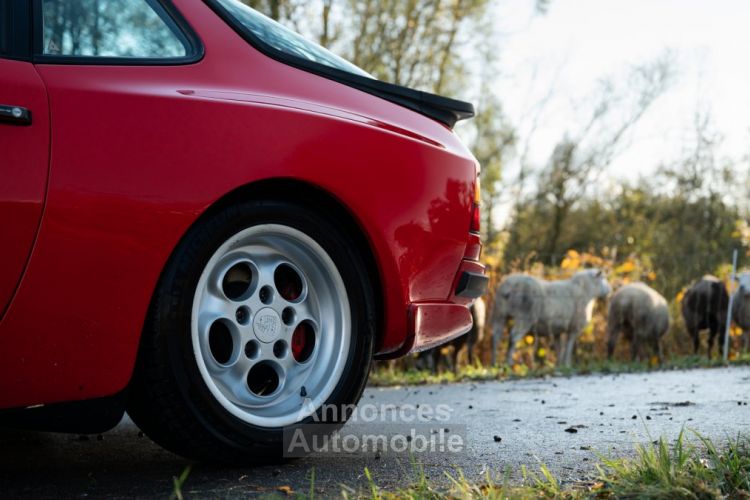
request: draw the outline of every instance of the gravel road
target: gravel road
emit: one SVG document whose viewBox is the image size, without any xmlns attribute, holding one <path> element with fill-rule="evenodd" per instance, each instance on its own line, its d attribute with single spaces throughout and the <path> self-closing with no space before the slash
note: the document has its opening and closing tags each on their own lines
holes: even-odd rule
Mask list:
<svg viewBox="0 0 750 500">
<path fill-rule="evenodd" d="M 381 422 L 359 422 L 344 431 L 392 434 L 404 431 L 408 424 L 392 422 L 391 416 L 404 409 L 440 407 L 446 419 L 433 418 L 414 426 L 428 436 L 465 438 L 465 448 L 458 453 L 430 452 L 416 455 L 431 480 L 444 481 L 443 471 L 459 468 L 471 479 L 481 479 L 486 473 L 501 474 L 507 469 L 518 473 L 523 463 L 534 470 L 541 461 L 564 481 L 584 480 L 592 475 L 598 452 L 605 455 L 622 456 L 632 454 L 634 443 L 651 441 L 660 435 L 673 440 L 683 428 L 692 429 L 718 441 L 750 431 L 750 367 L 729 368 L 619 375 L 599 375 L 543 379 L 428 386 L 367 389 L 362 402 L 378 409 Z M 172 492 L 172 477 L 180 474 L 188 462 L 163 450 L 142 435 L 127 417 L 117 428 L 103 435 L 89 437 L 0 431 L 0 491 L 4 497 L 104 496 L 111 498 L 138 495 L 164 498 Z M 380 487 L 394 487 L 408 483 L 413 471 L 406 453 L 352 453 L 311 457 L 278 466 L 232 468 L 195 465 L 182 491 L 189 496 L 237 497 L 273 492 L 288 486 L 294 491 L 308 491 L 310 470 L 315 468 L 315 488 L 319 494 L 340 493 L 343 483 L 356 488 L 365 484 L 363 471 L 367 466 Z"/>
</svg>

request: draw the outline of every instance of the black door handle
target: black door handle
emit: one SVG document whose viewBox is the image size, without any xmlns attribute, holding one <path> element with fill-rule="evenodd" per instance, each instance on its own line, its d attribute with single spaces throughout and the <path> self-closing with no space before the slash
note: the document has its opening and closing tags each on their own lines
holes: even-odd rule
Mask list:
<svg viewBox="0 0 750 500">
<path fill-rule="evenodd" d="M 0 105 L 0 123 L 20 125 L 31 125 L 31 111 L 23 107 L 17 106 Z"/>
</svg>

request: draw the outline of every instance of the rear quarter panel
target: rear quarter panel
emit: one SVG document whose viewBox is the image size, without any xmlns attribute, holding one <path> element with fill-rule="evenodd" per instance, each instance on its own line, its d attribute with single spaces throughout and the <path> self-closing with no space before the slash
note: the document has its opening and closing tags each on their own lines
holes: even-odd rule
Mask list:
<svg viewBox="0 0 750 500">
<path fill-rule="evenodd" d="M 406 339 L 408 303 L 447 300 L 466 246 L 475 162 L 450 131 L 426 118 L 342 85 L 282 65 L 253 51 L 200 3 L 179 1 L 181 7 L 207 47 L 205 60 L 191 66 L 163 67 L 38 66 L 38 70 L 48 87 L 52 118 L 52 152 L 47 208 L 25 279 L 0 328 L 0 408 L 107 396 L 124 388 L 130 379 L 147 309 L 163 266 L 184 233 L 209 206 L 234 189 L 263 179 L 288 178 L 308 182 L 332 194 L 351 211 L 371 243 L 383 281 L 385 317 L 379 351 L 396 350 Z"/>
</svg>

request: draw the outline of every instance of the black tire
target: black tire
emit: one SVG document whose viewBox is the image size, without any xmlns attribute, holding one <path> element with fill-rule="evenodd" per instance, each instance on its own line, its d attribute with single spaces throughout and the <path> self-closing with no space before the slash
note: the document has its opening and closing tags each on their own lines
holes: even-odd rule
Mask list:
<svg viewBox="0 0 750 500">
<path fill-rule="evenodd" d="M 333 260 L 344 282 L 350 305 L 352 336 L 343 374 L 325 404 L 348 405 L 358 403 L 366 383 L 372 358 L 376 311 L 372 285 L 355 242 L 335 224 L 336 216 L 304 205 L 282 201 L 266 200 L 239 203 L 207 215 L 192 227 L 175 250 L 162 275 L 153 299 L 140 344 L 136 367 L 130 387 L 127 411 L 141 430 L 162 447 L 192 460 L 237 463 L 278 461 L 283 457 L 283 428 L 267 428 L 249 424 L 229 413 L 213 396 L 199 373 L 190 337 L 192 303 L 199 277 L 211 256 L 221 244 L 241 230 L 260 224 L 281 224 L 300 230 L 315 240 Z"/>
</svg>

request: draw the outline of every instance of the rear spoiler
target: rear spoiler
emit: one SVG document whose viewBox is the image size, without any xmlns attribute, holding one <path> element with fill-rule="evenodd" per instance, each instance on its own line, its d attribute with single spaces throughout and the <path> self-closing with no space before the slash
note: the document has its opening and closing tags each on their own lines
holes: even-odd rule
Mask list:
<svg viewBox="0 0 750 500">
<path fill-rule="evenodd" d="M 402 86 L 381 81 L 371 77 L 359 75 L 296 56 L 277 49 L 264 41 L 240 23 L 234 21 L 231 17 L 217 1 L 207 0 L 207 4 L 230 26 L 243 38 L 261 52 L 272 58 L 289 65 L 338 82 L 376 96 L 407 108 L 440 122 L 451 128 L 459 121 L 473 117 L 475 113 L 473 104 Z"/>
<path fill-rule="evenodd" d="M 341 75 L 327 75 L 319 71 L 314 72 L 329 78 L 413 110 L 419 113 L 443 123 L 452 129 L 457 121 L 471 118 L 476 114 L 472 103 L 453 99 L 365 77 L 330 68 L 331 72 L 341 73 Z"/>
</svg>

